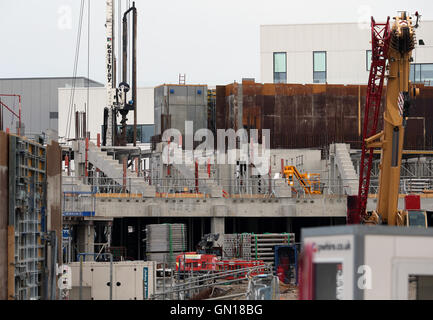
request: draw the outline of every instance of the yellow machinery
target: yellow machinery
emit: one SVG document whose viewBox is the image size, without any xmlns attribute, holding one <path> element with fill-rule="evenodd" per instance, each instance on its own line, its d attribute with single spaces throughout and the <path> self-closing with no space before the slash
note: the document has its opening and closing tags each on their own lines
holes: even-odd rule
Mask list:
<svg viewBox="0 0 433 320">
<path fill-rule="evenodd" d="M 295 166 L 285 166 L 283 171 L 289 185 L 294 189 L 294 180 L 296 179 L 304 190 L 306 194 L 321 194 L 320 183 L 320 174 L 313 173 L 309 173 L 301 174 Z"/>
<path fill-rule="evenodd" d="M 389 45 L 387 57 L 388 63 L 388 70 L 386 92 L 386 103 L 384 111 L 384 130 L 364 140 L 368 148 L 381 148 L 381 154 L 379 186 L 377 210 L 364 218 L 364 223 L 370 224 L 407 225 L 413 225 L 426 226 L 426 212 L 421 210 L 407 211 L 398 211 L 398 201 L 400 181 L 400 174 L 405 126 L 411 99 L 417 95 L 419 90 L 412 86 L 409 80 L 410 64 L 415 43 L 415 34 L 411 16 L 407 16 L 406 12 L 401 12 L 400 16 L 395 17 L 390 32 Z M 422 217 L 412 219 L 406 215 L 413 214 Z"/>
</svg>

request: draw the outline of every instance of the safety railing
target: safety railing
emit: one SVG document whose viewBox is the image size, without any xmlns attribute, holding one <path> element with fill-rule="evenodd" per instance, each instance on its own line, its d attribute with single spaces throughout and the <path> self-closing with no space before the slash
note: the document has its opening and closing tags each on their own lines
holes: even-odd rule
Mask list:
<svg viewBox="0 0 433 320">
<path fill-rule="evenodd" d="M 72 191 L 63 191 L 62 213 L 63 217 L 90 217 L 95 216 L 95 208 L 96 200 L 94 192 L 80 191 Z"/>
<path fill-rule="evenodd" d="M 239 283 L 245 280 L 249 280 L 253 275 L 262 274 L 267 274 L 272 275 L 272 266 L 266 264 L 262 265 L 226 271 L 209 271 L 205 273 L 201 272 L 192 272 L 192 265 L 187 272 L 182 270 L 173 275 L 173 281 L 170 283 L 176 283 L 162 292 L 156 293 L 150 297 L 153 300 L 164 300 L 168 297 L 175 298 L 182 300 L 191 299 L 203 289 L 208 288 L 213 288 L 217 286 L 226 285 L 232 283 Z M 246 297 L 248 292 L 247 291 L 241 295 Z"/>
<path fill-rule="evenodd" d="M 152 180 L 141 177 L 124 179 L 126 187 L 114 184 L 103 177 L 86 177 L 88 184 L 83 184 L 83 177 L 69 177 L 67 182 L 63 184 L 63 193 L 64 197 L 63 206 L 65 216 L 74 214 L 81 211 L 84 216 L 91 215 L 95 207 L 95 199 L 107 197 L 130 198 L 141 198 L 145 196 L 140 192 L 129 192 L 131 186 L 136 186 L 143 182 L 143 189 L 147 186 L 153 186 L 155 191 L 154 198 L 209 198 L 212 191 L 215 198 L 215 192 L 221 192 L 221 198 L 271 198 L 288 197 L 299 199 L 332 196 L 345 196 L 344 190 L 353 179 L 322 179 L 321 194 L 314 195 L 307 194 L 301 185 L 290 185 L 285 178 L 275 178 L 224 179 L 215 179 L 215 184 L 205 188 L 201 187 L 209 180 L 204 178 L 194 179 L 175 179 L 165 178 Z M 433 178 L 419 179 L 401 179 L 400 194 L 418 193 L 433 189 Z M 371 178 L 369 194 L 378 194 L 378 178 Z"/>
<path fill-rule="evenodd" d="M 289 185 L 287 178 L 273 178 L 265 177 L 259 178 L 213 179 L 214 185 L 205 185 L 210 180 L 206 178 L 189 179 L 181 178 L 166 178 L 152 179 L 148 177 L 124 178 L 124 185 L 120 185 L 105 177 L 74 177 L 70 176 L 67 181 L 63 183 L 63 192 L 69 195 L 74 193 L 83 195 L 86 194 L 94 194 L 95 197 L 100 197 L 117 195 L 120 197 L 140 197 L 143 195 L 138 192 L 129 192 L 132 186 L 142 185 L 144 189 L 147 185 L 155 188 L 155 197 L 163 198 L 166 197 L 208 197 L 210 189 L 217 187 L 222 188 L 222 197 L 228 198 L 233 197 L 277 197 L 290 191 L 292 197 L 301 198 L 310 196 L 301 185 Z M 322 182 L 321 189 L 321 193 L 325 195 L 334 195 L 343 194 L 344 187 L 349 184 L 349 180 L 344 180 L 340 179 L 334 180 L 326 179 L 326 182 Z"/>
</svg>

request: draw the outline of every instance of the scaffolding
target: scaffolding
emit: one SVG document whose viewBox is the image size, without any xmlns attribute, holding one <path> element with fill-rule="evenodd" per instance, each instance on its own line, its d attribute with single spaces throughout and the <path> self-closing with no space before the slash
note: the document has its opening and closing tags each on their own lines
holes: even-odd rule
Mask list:
<svg viewBox="0 0 433 320">
<path fill-rule="evenodd" d="M 45 251 L 41 236 L 45 232 L 46 184 L 46 148 L 35 142 L 11 135 L 9 147 L 9 183 L 10 187 L 9 206 L 9 225 L 14 231 L 14 237 L 9 238 L 9 245 L 14 248 L 13 268 L 14 285 L 8 294 L 17 300 L 37 300 L 41 298 L 42 282 L 45 258 Z"/>
</svg>

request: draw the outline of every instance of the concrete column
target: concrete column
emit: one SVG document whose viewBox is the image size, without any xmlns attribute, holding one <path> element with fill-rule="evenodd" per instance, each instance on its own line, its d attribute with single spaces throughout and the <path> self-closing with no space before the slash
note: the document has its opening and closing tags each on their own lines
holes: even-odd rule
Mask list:
<svg viewBox="0 0 433 320">
<path fill-rule="evenodd" d="M 288 217 L 286 219 L 286 232 L 291 233 L 292 231 L 292 219 L 294 218 Z"/>
<path fill-rule="evenodd" d="M 62 237 L 62 231 L 63 227 L 62 218 L 62 161 L 62 151 L 57 141 L 51 141 L 46 150 L 46 177 L 47 181 L 46 196 L 46 213 L 47 231 L 55 231 L 57 239 L 57 262 L 60 266 L 63 262 Z M 48 248 L 48 254 L 47 265 L 52 266 L 51 255 L 51 248 Z M 51 270 L 51 274 L 55 274 L 55 270 Z M 57 290 L 56 294 L 59 298 L 59 291 Z"/>
<path fill-rule="evenodd" d="M 8 261 L 8 252 L 10 257 L 14 257 L 14 253 L 8 247 L 8 229 L 10 230 L 9 233 L 13 238 L 13 228 L 8 227 L 8 221 L 9 209 L 8 205 L 9 199 L 9 179 L 8 170 L 9 154 L 8 152 L 9 148 L 8 137 L 5 132 L 0 131 L 0 150 L 3 150 L 0 153 L 0 201 L 2 204 L 0 207 L 0 300 L 7 300 L 8 298 L 8 269 L 12 270 L 11 274 L 13 274 L 13 269 L 12 261 Z M 12 282 L 9 285 L 10 286 Z"/>
<path fill-rule="evenodd" d="M 77 240 L 80 253 L 94 253 L 94 225 L 93 221 L 84 221 L 84 223 L 80 224 L 78 227 L 78 238 Z M 86 261 L 92 261 L 94 260 L 93 256 L 86 256 L 85 262 Z"/>
<path fill-rule="evenodd" d="M 108 221 L 107 224 L 108 229 L 107 238 L 108 247 L 111 247 L 112 233 L 112 229 L 113 221 Z"/>
<path fill-rule="evenodd" d="M 223 246 L 225 229 L 225 218 L 223 217 L 212 217 L 211 220 L 211 233 L 217 233 L 220 235 L 218 241 L 216 242 L 216 246 Z"/>
<path fill-rule="evenodd" d="M 60 146 L 56 141 L 52 141 L 47 147 L 46 167 L 47 183 L 46 197 L 47 205 L 47 220 L 47 231 L 56 231 L 57 240 L 58 242 L 57 263 L 61 264 L 63 260 L 62 253 L 62 231 L 63 227 L 62 222 L 62 166 L 62 154 Z"/>
<path fill-rule="evenodd" d="M 246 223 L 247 227 L 248 225 L 247 230 L 238 230 L 241 232 L 254 233 L 258 233 L 259 231 L 257 228 L 258 224 L 258 222 L 257 224 L 259 218 L 255 217 L 253 218 L 248 218 Z"/>
</svg>

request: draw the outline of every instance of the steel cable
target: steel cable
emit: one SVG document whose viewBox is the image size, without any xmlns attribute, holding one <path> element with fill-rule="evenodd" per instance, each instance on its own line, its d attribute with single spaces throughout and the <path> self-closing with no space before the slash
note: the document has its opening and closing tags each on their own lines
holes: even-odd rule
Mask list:
<svg viewBox="0 0 433 320">
<path fill-rule="evenodd" d="M 72 108 L 74 100 L 75 88 L 76 82 L 76 78 L 78 62 L 80 45 L 81 35 L 82 26 L 83 18 L 84 0 L 81 0 L 79 23 L 77 37 L 76 49 L 75 53 L 74 66 L 73 71 L 72 84 L 68 114 L 67 124 L 66 129 L 67 135 L 67 139 L 69 139 L 70 135 L 71 124 L 72 118 Z"/>
</svg>

